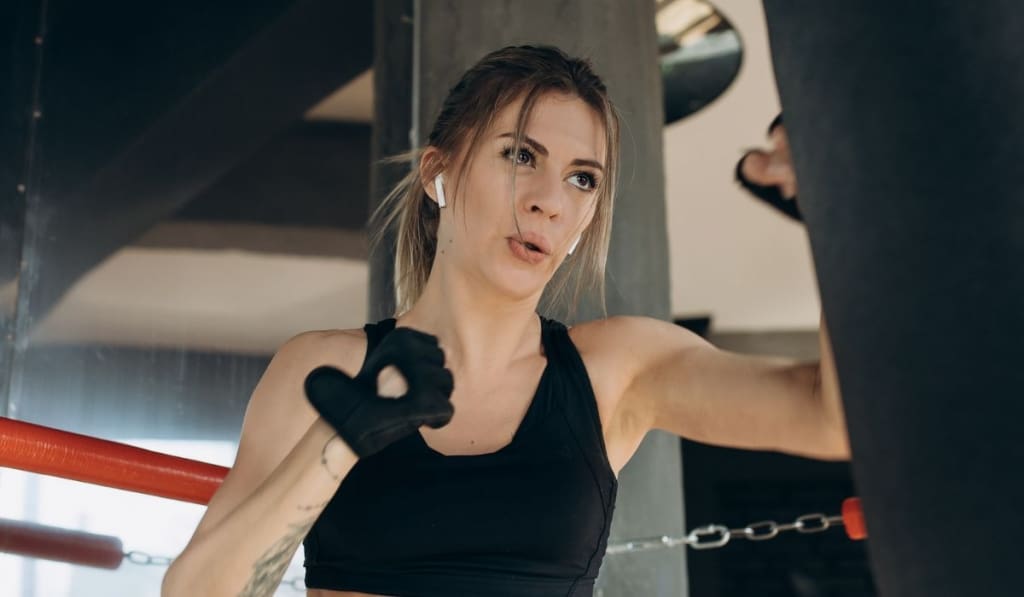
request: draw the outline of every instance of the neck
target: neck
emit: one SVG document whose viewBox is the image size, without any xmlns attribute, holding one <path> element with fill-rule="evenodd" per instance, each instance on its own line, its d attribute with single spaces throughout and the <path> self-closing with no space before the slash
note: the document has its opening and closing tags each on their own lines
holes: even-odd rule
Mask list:
<svg viewBox="0 0 1024 597">
<path fill-rule="evenodd" d="M 435 263 L 422 294 L 411 309 L 399 318 L 399 325 L 412 327 L 437 336 L 446 356 L 446 364 L 449 368 L 485 374 L 489 371 L 505 369 L 513 360 L 536 353 L 540 346 L 540 326 L 536 311 L 540 295 L 517 299 L 502 295 L 484 281 L 472 279 Z"/>
</svg>

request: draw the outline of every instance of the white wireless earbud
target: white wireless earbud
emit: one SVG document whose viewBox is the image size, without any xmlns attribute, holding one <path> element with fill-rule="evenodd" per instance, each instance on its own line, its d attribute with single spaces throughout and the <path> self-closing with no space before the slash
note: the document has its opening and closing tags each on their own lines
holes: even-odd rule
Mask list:
<svg viewBox="0 0 1024 597">
<path fill-rule="evenodd" d="M 581 236 L 575 240 L 571 246 L 568 251 L 568 255 L 572 255 L 577 247 L 581 239 Z"/>
<path fill-rule="evenodd" d="M 439 174 L 435 177 L 434 182 L 437 199 L 438 206 L 442 208 L 446 207 L 446 200 L 443 185 L 443 174 Z"/>
</svg>

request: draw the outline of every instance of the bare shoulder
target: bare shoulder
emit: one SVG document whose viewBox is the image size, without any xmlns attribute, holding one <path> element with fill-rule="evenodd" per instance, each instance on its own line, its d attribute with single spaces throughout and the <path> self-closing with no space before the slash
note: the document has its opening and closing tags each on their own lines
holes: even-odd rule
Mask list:
<svg viewBox="0 0 1024 597">
<path fill-rule="evenodd" d="M 304 381 L 309 372 L 322 365 L 330 365 L 352 375 L 358 370 L 365 355 L 366 339 L 363 330 L 324 330 L 303 332 L 289 339 L 278 348 L 252 393 L 245 412 L 235 462 L 221 486 L 211 500 L 196 532 L 196 537 L 213 527 L 265 480 L 319 416 L 305 398 Z"/>
<path fill-rule="evenodd" d="M 286 341 L 276 352 L 274 359 L 283 361 L 304 367 L 326 365 L 334 366 L 351 375 L 356 373 L 364 360 L 367 343 L 365 332 L 361 329 L 337 329 L 333 330 L 315 330 L 302 332 Z"/>
<path fill-rule="evenodd" d="M 614 316 L 574 325 L 570 330 L 570 335 L 583 360 L 595 394 L 610 462 L 614 470 L 618 472 L 633 455 L 652 424 L 652 420 L 635 401 L 626 400 L 632 385 L 652 364 L 678 349 L 703 344 L 703 339 L 682 327 L 653 318 L 637 316 Z"/>
<path fill-rule="evenodd" d="M 575 325 L 570 330 L 570 335 L 580 352 L 594 355 L 599 359 L 612 359 L 625 365 L 632 363 L 640 364 L 649 358 L 654 358 L 663 351 L 707 344 L 700 336 L 672 323 L 645 316 L 612 316 Z"/>
<path fill-rule="evenodd" d="M 630 347 L 636 342 L 638 318 L 617 316 L 575 324 L 569 330 L 569 334 L 582 359 L 593 389 L 601 423 L 607 453 L 611 465 L 616 474 L 632 456 L 646 432 L 645 423 L 630 413 L 623 398 L 632 380 L 634 372 Z"/>
<path fill-rule="evenodd" d="M 658 322 L 649 317 L 617 315 L 592 320 L 573 325 L 570 329 L 576 343 L 576 335 L 579 335 L 581 340 L 600 343 L 608 338 L 618 334 L 635 332 L 637 328 L 646 325 L 646 322 Z"/>
<path fill-rule="evenodd" d="M 255 390 L 250 401 L 249 410 L 258 409 L 282 414 L 300 412 L 304 414 L 304 424 L 308 425 L 316 415 L 314 410 L 306 403 L 302 387 L 308 373 L 319 366 L 333 366 L 354 377 L 364 359 L 367 345 L 365 333 L 360 329 L 340 330 L 318 330 L 302 332 L 283 343 L 277 350 Z M 261 404 L 270 401 L 274 404 Z"/>
<path fill-rule="evenodd" d="M 667 351 L 690 345 L 696 345 L 704 342 L 699 336 L 671 323 L 644 316 L 614 316 L 576 324 L 570 328 L 570 336 L 581 355 L 593 382 L 602 384 L 609 400 L 616 400 L 643 369 Z"/>
</svg>

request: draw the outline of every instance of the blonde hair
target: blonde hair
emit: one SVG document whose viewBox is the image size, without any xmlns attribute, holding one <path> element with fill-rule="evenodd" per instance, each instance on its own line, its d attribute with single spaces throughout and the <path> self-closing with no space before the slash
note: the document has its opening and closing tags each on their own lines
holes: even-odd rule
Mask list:
<svg viewBox="0 0 1024 597">
<path fill-rule="evenodd" d="M 438 149 L 445 156 L 456 156 L 464 146 L 467 163 L 471 161 L 483 136 L 501 110 L 519 99 L 523 100 L 515 128 L 512 155 L 517 156 L 525 135 L 525 127 L 535 102 L 546 93 L 556 92 L 577 97 L 593 109 L 600 117 L 605 129 L 604 174 L 595 193 L 594 218 L 584 232 L 575 252 L 556 273 L 546 292 L 546 303 L 552 307 L 564 298 L 570 279 L 577 278 L 569 307 L 571 312 L 587 290 L 595 290 L 603 313 L 605 268 L 610 238 L 614 196 L 618 175 L 619 117 L 607 94 L 606 88 L 587 60 L 571 57 L 551 46 L 512 46 L 490 53 L 468 70 L 450 91 L 429 136 L 427 145 Z M 397 234 L 394 277 L 397 313 L 406 312 L 418 300 L 426 284 L 435 257 L 440 210 L 423 190 L 419 160 L 423 152 L 422 148 L 386 160 L 390 162 L 407 161 L 416 165 L 391 191 L 373 213 L 370 228 L 377 230 L 372 242 L 376 245 L 397 225 Z M 442 163 L 427 164 L 426 179 L 431 179 L 443 170 Z M 467 164 L 460 171 L 459 188 L 469 169 Z M 448 197 L 450 206 L 456 197 Z"/>
</svg>

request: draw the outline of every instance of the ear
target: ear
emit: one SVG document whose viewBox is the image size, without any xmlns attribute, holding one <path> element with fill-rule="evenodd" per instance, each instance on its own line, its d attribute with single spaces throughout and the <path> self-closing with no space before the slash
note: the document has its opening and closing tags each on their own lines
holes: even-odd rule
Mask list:
<svg viewBox="0 0 1024 597">
<path fill-rule="evenodd" d="M 435 188 L 434 180 L 437 174 L 443 173 L 444 168 L 443 153 L 437 148 L 429 145 L 422 153 L 419 164 L 419 177 L 421 186 L 424 192 L 437 204 L 438 198 Z"/>
</svg>

